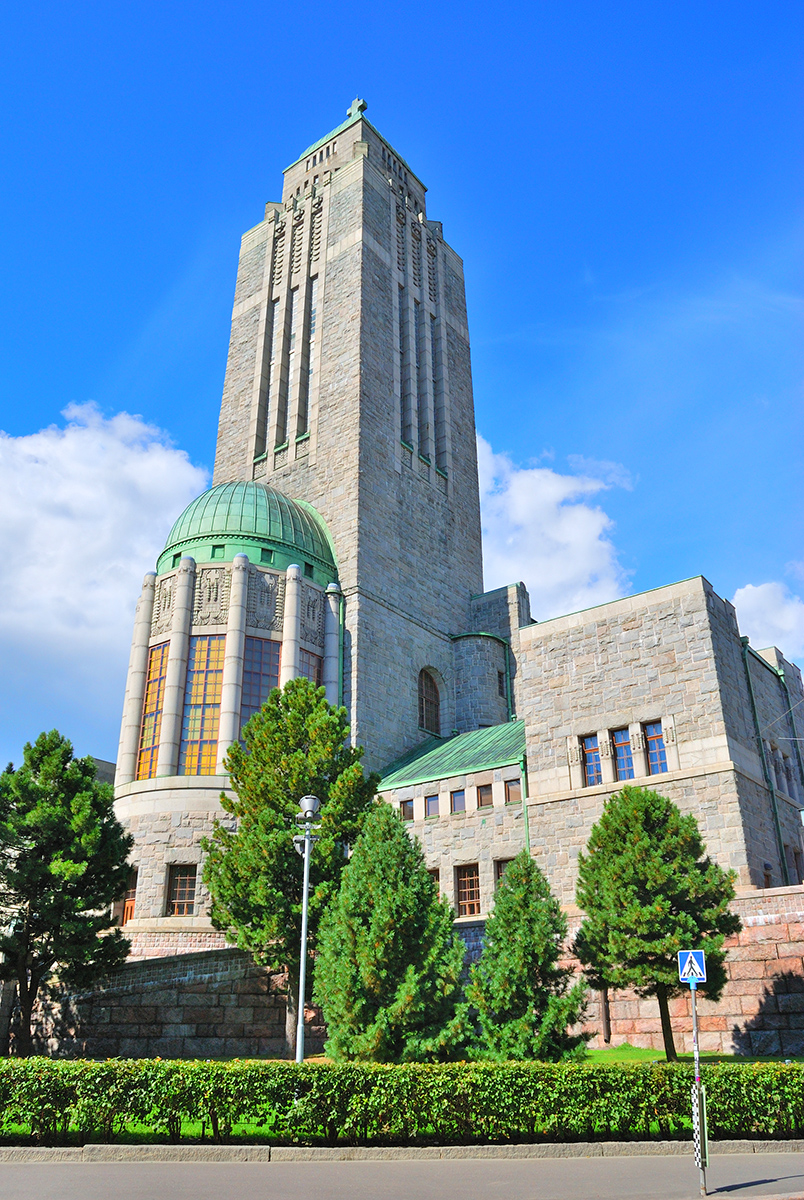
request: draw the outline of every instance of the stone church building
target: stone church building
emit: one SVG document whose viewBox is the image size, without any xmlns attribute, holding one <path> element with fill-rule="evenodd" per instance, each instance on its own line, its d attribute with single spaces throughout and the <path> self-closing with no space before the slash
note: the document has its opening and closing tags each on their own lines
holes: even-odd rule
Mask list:
<svg viewBox="0 0 804 1200">
<path fill-rule="evenodd" d="M 521 582 L 484 593 L 470 349 L 462 261 L 426 210 L 426 186 L 368 119 L 358 99 L 342 123 L 285 169 L 282 196 L 242 238 L 212 487 L 178 516 L 137 606 L 116 774 L 116 812 L 135 837 L 129 892 L 118 908 L 133 955 L 157 982 L 184 960 L 198 987 L 205 955 L 224 976 L 225 940 L 209 921 L 200 843 L 220 809 L 226 751 L 272 688 L 300 675 L 322 683 L 331 702 L 344 704 L 368 766 L 382 773 L 381 791 L 418 837 L 471 949 L 476 947 L 506 862 L 527 846 L 572 916 L 576 860 L 607 797 L 624 781 L 654 785 L 697 818 L 711 855 L 737 873 L 748 922 L 802 907 L 804 778 L 797 721 L 804 712 L 801 673 L 775 649 L 754 650 L 740 634 L 734 608 L 701 576 L 568 615 L 541 621 Z M 149 1034 L 148 1052 L 192 1053 L 196 1043 L 186 1021 L 181 1032 Z M 225 1052 L 260 1052 L 246 1021 Z M 619 1040 L 653 1036 L 620 1017 Z M 757 1014 L 738 1006 L 735 1019 L 741 1029 Z"/>
</svg>

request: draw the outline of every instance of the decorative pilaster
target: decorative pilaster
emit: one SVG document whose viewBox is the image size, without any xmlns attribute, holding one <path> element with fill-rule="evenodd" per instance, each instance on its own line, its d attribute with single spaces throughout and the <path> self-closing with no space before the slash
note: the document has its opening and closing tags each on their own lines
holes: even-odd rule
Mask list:
<svg viewBox="0 0 804 1200">
<path fill-rule="evenodd" d="M 332 582 L 327 587 L 326 594 L 323 676 L 323 684 L 326 690 L 326 699 L 333 706 L 340 704 L 339 687 L 339 637 L 341 590 L 338 583 Z"/>
<path fill-rule="evenodd" d="M 225 651 L 222 680 L 217 762 L 216 770 L 218 774 L 225 774 L 223 761 L 230 746 L 238 740 L 242 692 L 249 563 L 247 555 L 239 554 L 234 557 L 232 566 Z"/>
<path fill-rule="evenodd" d="M 137 604 L 128 670 L 115 780 L 115 786 L 132 782 L 135 776 L 147 672 L 151 626 L 154 605 L 156 576 L 152 571 L 145 575 L 141 594 Z"/>
<path fill-rule="evenodd" d="M 181 734 L 184 696 L 192 619 L 196 562 L 191 556 L 184 556 L 181 561 L 176 578 L 176 588 L 170 637 L 170 644 L 166 677 L 157 770 L 157 776 L 175 776 L 177 772 Z"/>
<path fill-rule="evenodd" d="M 297 565 L 289 565 L 286 572 L 286 579 L 279 686 L 282 687 L 290 680 L 298 677 L 299 671 L 300 630 L 301 618 L 301 568 Z"/>
</svg>

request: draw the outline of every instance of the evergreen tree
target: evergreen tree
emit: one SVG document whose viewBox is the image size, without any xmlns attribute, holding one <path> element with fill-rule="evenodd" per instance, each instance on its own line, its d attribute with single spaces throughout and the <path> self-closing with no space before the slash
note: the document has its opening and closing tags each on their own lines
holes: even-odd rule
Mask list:
<svg viewBox="0 0 804 1200">
<path fill-rule="evenodd" d="M 724 939 L 741 928 L 740 920 L 728 907 L 734 896 L 734 871 L 725 871 L 707 857 L 695 817 L 682 815 L 676 805 L 657 793 L 641 787 L 627 786 L 608 800 L 600 820 L 593 826 L 586 853 L 579 856 L 579 873 L 576 897 L 585 916 L 575 940 L 575 950 L 592 985 L 634 989 L 641 996 L 657 996 L 667 1060 L 677 1059 L 669 1015 L 669 998 L 688 989 L 678 981 L 677 952 L 686 949 L 704 949 L 707 963 L 707 983 L 699 988 L 708 999 L 718 1000 L 726 980 Z"/>
<path fill-rule="evenodd" d="M 61 981 L 81 988 L 123 963 L 130 944 L 113 925 L 109 906 L 123 894 L 130 870 L 127 860 L 133 841 L 114 817 L 112 787 L 96 781 L 96 766 L 92 758 L 74 759 L 71 743 L 54 730 L 25 745 L 22 765 L 15 771 L 11 763 L 0 778 L 0 909 L 4 931 L 0 936 L 0 978 L 16 981 L 21 1015 L 17 1048 L 22 1057 L 32 1053 L 31 1012 L 42 985 L 55 970 Z"/>
<path fill-rule="evenodd" d="M 479 1034 L 478 1055 L 498 1061 L 536 1059 L 555 1061 L 583 1056 L 586 1036 L 568 1034 L 568 1027 L 577 1024 L 584 1015 L 586 986 L 581 980 L 570 986 L 573 970 L 558 965 L 567 932 L 567 921 L 544 876 L 525 849 L 508 866 L 495 894 L 493 911 L 486 923 L 482 956 L 472 968 L 467 1000 L 476 1008 Z"/>
<path fill-rule="evenodd" d="M 324 689 L 302 677 L 272 691 L 261 710 L 253 715 L 243 731 L 244 745 L 233 744 L 225 762 L 235 797 L 221 796 L 222 809 L 237 822 L 216 820 L 211 838 L 202 842 L 207 855 L 203 876 L 212 898 L 212 923 L 260 964 L 277 971 L 287 969 L 287 1036 L 291 1049 L 295 1047 L 296 1007 L 299 975 L 303 862 L 292 842 L 299 829 L 295 821 L 301 797 L 312 793 L 321 800 L 319 839 L 312 850 L 308 945 L 311 957 L 307 975 L 309 981 L 320 913 L 338 889 L 348 846 L 355 842 L 376 790 L 377 776 L 365 776 L 361 764 L 362 748 L 345 745 L 350 730 L 346 710 L 328 705 Z"/>
<path fill-rule="evenodd" d="M 329 1034 L 326 1050 L 335 1060 L 363 1060 L 379 1062 L 435 1061 L 456 1056 L 465 1034 L 465 1005 L 461 1004 L 461 980 L 465 946 L 453 929 L 454 913 L 446 901 L 438 897 L 436 883 L 427 871 L 420 844 L 409 836 L 402 821 L 390 806 L 381 802 L 373 809 L 342 878 L 340 891 L 324 916 L 320 931 L 320 954 L 316 972 L 315 997 L 322 1008 Z"/>
</svg>

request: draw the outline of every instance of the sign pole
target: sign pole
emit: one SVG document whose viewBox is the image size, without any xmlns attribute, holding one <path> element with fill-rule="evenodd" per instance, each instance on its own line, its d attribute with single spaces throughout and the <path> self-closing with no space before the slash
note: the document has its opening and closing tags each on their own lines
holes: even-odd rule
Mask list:
<svg viewBox="0 0 804 1200">
<path fill-rule="evenodd" d="M 697 1013 L 697 980 L 690 980 L 692 1010 L 694 1067 L 695 1078 L 693 1088 L 693 1126 L 695 1154 L 700 1176 L 700 1196 L 707 1196 L 706 1179 L 706 1166 L 708 1162 L 708 1151 L 705 1109 L 705 1101 L 701 1084 Z"/>
</svg>

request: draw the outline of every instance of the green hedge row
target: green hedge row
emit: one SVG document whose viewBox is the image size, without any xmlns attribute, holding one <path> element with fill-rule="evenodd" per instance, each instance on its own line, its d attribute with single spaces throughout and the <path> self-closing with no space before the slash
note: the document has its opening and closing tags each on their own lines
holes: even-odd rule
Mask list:
<svg viewBox="0 0 804 1200">
<path fill-rule="evenodd" d="M 269 1063 L 256 1061 L 166 1061 L 156 1060 L 60 1061 L 0 1059 L 0 1131 L 7 1138 L 27 1132 L 40 1143 L 76 1139 L 84 1141 L 111 1140 L 145 1130 L 157 1137 L 180 1138 L 183 1132 L 216 1140 L 259 1135 L 276 1142 L 311 1144 L 456 1144 L 688 1136 L 692 1070 L 688 1064 L 623 1065 L 522 1063 L 385 1066 Z M 715 1064 L 704 1068 L 711 1136 L 784 1137 L 804 1131 L 804 1066 L 798 1063 Z"/>
</svg>

